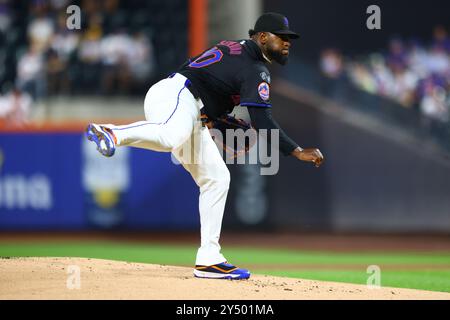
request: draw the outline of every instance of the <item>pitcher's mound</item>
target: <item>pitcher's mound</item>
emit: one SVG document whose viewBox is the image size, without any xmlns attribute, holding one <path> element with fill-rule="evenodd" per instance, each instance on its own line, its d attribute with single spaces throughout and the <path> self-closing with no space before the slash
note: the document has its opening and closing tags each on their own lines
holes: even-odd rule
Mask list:
<svg viewBox="0 0 450 320">
<path fill-rule="evenodd" d="M 238 281 L 193 278 L 193 268 L 92 259 L 80 258 L 2 258 L 0 262 L 0 299 L 120 299 L 199 300 L 209 299 L 224 300 L 307 299 L 450 299 L 450 293 L 437 292 L 383 287 L 379 289 L 370 289 L 366 286 L 342 283 L 316 281 L 263 275 L 252 275 L 250 279 Z"/>
</svg>

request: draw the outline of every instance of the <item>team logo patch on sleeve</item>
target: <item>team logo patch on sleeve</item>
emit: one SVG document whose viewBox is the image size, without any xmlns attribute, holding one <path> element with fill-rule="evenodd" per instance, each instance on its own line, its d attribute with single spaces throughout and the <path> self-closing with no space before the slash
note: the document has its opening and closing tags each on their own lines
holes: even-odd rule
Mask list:
<svg viewBox="0 0 450 320">
<path fill-rule="evenodd" d="M 258 92 L 261 98 L 265 101 L 269 99 L 269 90 L 270 92 L 269 85 L 265 82 L 261 82 L 258 87 Z"/>
</svg>

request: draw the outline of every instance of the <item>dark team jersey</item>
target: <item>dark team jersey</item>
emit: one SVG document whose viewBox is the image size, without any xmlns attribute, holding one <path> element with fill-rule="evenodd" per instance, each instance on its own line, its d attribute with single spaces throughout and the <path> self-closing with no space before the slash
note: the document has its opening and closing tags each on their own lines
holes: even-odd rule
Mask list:
<svg viewBox="0 0 450 320">
<path fill-rule="evenodd" d="M 204 112 L 211 118 L 216 118 L 231 112 L 236 105 L 247 106 L 252 120 L 257 129 L 279 129 L 280 149 L 284 155 L 288 155 L 298 146 L 293 140 L 289 138 L 273 119 L 271 113 L 270 90 L 270 73 L 265 64 L 266 61 L 261 50 L 253 40 L 243 40 L 235 41 L 225 40 L 201 54 L 189 60 L 181 66 L 178 72 L 191 80 L 192 84 L 191 90 L 196 97 L 200 97 L 204 105 Z"/>
<path fill-rule="evenodd" d="M 225 40 L 196 57 L 188 61 L 178 71 L 192 81 L 193 86 L 198 93 L 205 107 L 205 111 L 208 116 L 215 118 L 231 112 L 236 105 L 259 107 L 271 107 L 270 99 L 270 73 L 264 63 L 264 58 L 260 49 L 255 42 L 251 40 L 231 41 Z"/>
</svg>

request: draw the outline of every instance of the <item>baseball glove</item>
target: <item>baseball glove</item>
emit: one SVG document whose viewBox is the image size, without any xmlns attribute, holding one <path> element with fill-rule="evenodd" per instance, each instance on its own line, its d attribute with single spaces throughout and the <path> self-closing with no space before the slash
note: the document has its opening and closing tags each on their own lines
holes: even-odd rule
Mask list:
<svg viewBox="0 0 450 320">
<path fill-rule="evenodd" d="M 256 131 L 250 124 L 243 120 L 229 115 L 226 115 L 216 119 L 211 119 L 206 115 L 201 115 L 202 124 L 210 129 L 211 136 L 218 146 L 223 148 L 228 157 L 235 158 L 248 152 L 252 146 L 256 143 L 257 137 Z M 237 128 L 243 130 L 243 132 L 236 132 Z M 227 141 L 227 136 L 233 138 Z M 231 132 L 226 130 L 233 130 Z M 250 132 L 247 130 L 253 130 Z"/>
</svg>

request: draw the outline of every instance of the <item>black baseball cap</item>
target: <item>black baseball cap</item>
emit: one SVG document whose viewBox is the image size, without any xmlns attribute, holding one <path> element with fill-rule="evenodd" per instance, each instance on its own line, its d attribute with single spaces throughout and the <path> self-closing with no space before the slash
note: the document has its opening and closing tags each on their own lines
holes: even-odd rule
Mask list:
<svg viewBox="0 0 450 320">
<path fill-rule="evenodd" d="M 300 36 L 295 32 L 289 30 L 289 23 L 288 18 L 280 14 L 272 12 L 267 12 L 269 13 L 265 13 L 258 18 L 255 24 L 254 29 L 249 29 L 249 35 L 251 36 L 259 32 L 270 32 L 274 34 L 281 35 L 288 35 L 292 39 L 296 39 Z"/>
</svg>

